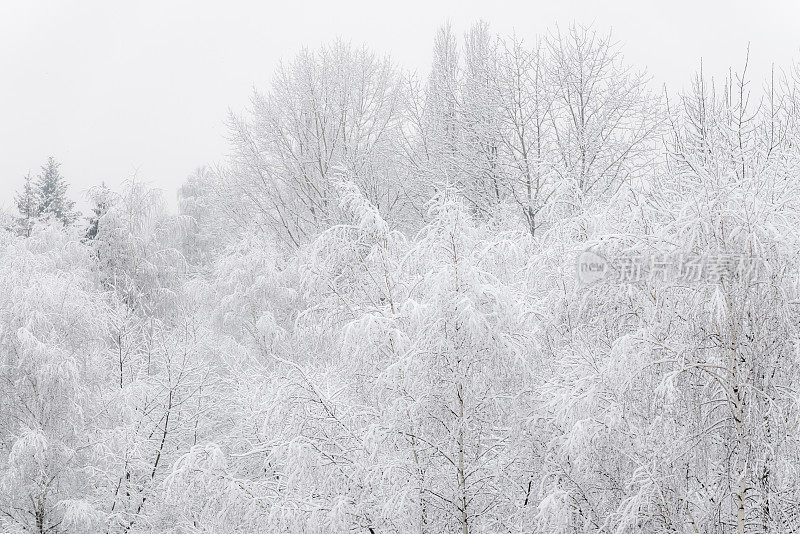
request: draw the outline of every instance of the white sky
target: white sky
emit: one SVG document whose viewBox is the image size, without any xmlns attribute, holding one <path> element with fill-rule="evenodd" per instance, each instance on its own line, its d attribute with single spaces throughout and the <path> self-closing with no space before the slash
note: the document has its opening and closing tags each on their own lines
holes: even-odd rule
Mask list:
<svg viewBox="0 0 800 534">
<path fill-rule="evenodd" d="M 479 18 L 488 21 L 496 32 L 533 38 L 557 24 L 593 23 L 598 30 L 613 29 L 629 62 L 647 68 L 656 81 L 674 88 L 686 83 L 702 56 L 707 71 L 719 73 L 742 64 L 747 43 L 751 43 L 751 69 L 758 78 L 767 75 L 771 63 L 786 68 L 793 57 L 800 58 L 800 3 L 793 1 L 628 0 L 613 2 L 560 0 L 505 2 L 500 0 L 464 1 L 399 0 L 394 2 L 329 0 L 316 2 L 158 1 L 32 1 L 0 0 L 0 208 L 9 207 L 26 171 L 35 174 L 50 154 L 62 162 L 62 173 L 71 182 L 70 196 L 80 200 L 87 188 L 104 181 L 112 187 L 133 174 L 165 190 L 166 199 L 174 202 L 176 188 L 195 167 L 224 158 L 227 147 L 223 122 L 228 109 L 240 112 L 247 104 L 253 86 L 265 89 L 280 58 L 291 58 L 303 44 L 315 47 L 338 36 L 391 55 L 399 65 L 424 71 L 428 68 L 435 29 L 449 19 L 459 33 Z"/>
</svg>

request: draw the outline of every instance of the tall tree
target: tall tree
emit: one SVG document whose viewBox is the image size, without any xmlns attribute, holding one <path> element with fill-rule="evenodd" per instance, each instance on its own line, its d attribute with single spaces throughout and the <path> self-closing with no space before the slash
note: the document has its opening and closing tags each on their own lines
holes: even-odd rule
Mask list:
<svg viewBox="0 0 800 534">
<path fill-rule="evenodd" d="M 308 242 L 320 231 L 336 223 L 332 210 L 336 207 L 334 183 L 341 172 L 346 171 L 368 198 L 391 220 L 405 203 L 395 141 L 400 135 L 401 80 L 390 60 L 380 58 L 365 48 L 355 48 L 343 42 L 336 42 L 317 51 L 303 50 L 296 59 L 279 70 L 269 94 L 254 94 L 251 113 L 246 117 L 231 117 L 233 156 L 222 177 L 233 196 L 223 198 L 226 208 L 237 222 L 249 226 L 264 224 L 293 247 Z"/>
<path fill-rule="evenodd" d="M 651 160 L 648 149 L 658 126 L 656 101 L 648 90 L 646 73 L 635 70 L 624 62 L 620 48 L 612 39 L 611 34 L 602 35 L 587 27 L 572 25 L 565 34 L 558 31 L 547 39 L 549 51 L 549 74 L 555 93 L 550 115 L 555 138 L 556 162 L 554 169 L 565 186 L 566 202 L 572 202 L 569 197 L 602 197 L 616 192 L 622 182 L 633 180 L 643 172 L 645 163 Z"/>
<path fill-rule="evenodd" d="M 74 210 L 74 202 L 67 197 L 68 184 L 65 179 L 60 173 L 60 164 L 51 156 L 42 168 L 42 172 L 38 175 L 35 186 L 38 199 L 37 215 L 41 216 L 49 214 L 61 221 L 66 225 L 75 221 L 78 215 Z"/>
<path fill-rule="evenodd" d="M 507 189 L 521 210 L 528 229 L 533 236 L 547 219 L 546 208 L 553 205 L 549 201 L 554 194 L 557 183 L 554 168 L 556 142 L 551 122 L 555 91 L 547 76 L 547 51 L 540 40 L 535 41 L 533 47 L 527 49 L 522 40 L 516 38 L 502 42 L 504 47 L 500 56 L 497 89 L 500 110 L 501 164 L 507 177 Z"/>
<path fill-rule="evenodd" d="M 36 192 L 34 189 L 30 172 L 26 177 L 22 192 L 15 197 L 15 204 L 20 215 L 15 220 L 20 233 L 26 237 L 30 236 L 34 221 L 39 216 L 39 204 Z"/>
<path fill-rule="evenodd" d="M 111 312 L 101 287 L 97 285 L 91 272 L 86 248 L 74 239 L 74 235 L 51 226 L 33 230 L 28 238 L 3 236 L 3 251 L 0 255 L 0 371 L 0 532 L 96 532 L 102 529 L 103 490 L 98 474 L 107 467 L 105 445 L 111 444 L 103 430 L 109 405 L 103 401 L 108 343 L 108 322 Z"/>
</svg>

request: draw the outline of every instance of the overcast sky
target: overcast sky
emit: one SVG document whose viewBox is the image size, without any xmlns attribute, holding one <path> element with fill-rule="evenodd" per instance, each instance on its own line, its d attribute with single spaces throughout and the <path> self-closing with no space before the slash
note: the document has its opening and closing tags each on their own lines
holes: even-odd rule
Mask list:
<svg viewBox="0 0 800 534">
<path fill-rule="evenodd" d="M 35 174 L 50 154 L 62 163 L 62 174 L 70 180 L 73 199 L 82 198 L 87 188 L 103 181 L 113 187 L 133 174 L 161 188 L 173 204 L 177 187 L 194 168 L 224 158 L 226 151 L 224 120 L 228 110 L 241 111 L 247 104 L 253 87 L 265 89 L 279 60 L 293 56 L 302 45 L 315 47 L 338 36 L 389 55 L 401 66 L 422 71 L 428 68 L 435 29 L 449 19 L 459 34 L 478 18 L 488 21 L 496 32 L 532 38 L 559 24 L 590 23 L 600 30 L 612 29 L 630 63 L 647 68 L 657 82 L 676 88 L 686 82 L 702 57 L 707 70 L 722 74 L 729 65 L 740 66 L 750 41 L 752 73 L 759 78 L 768 74 L 771 62 L 783 68 L 800 55 L 800 3 L 788 0 L 779 2 L 733 1 L 535 1 L 505 2 L 498 0 L 464 1 L 401 0 L 394 2 L 350 2 L 341 0 L 321 2 L 87 1 L 0 1 L 0 207 L 8 207 L 28 170 Z"/>
</svg>

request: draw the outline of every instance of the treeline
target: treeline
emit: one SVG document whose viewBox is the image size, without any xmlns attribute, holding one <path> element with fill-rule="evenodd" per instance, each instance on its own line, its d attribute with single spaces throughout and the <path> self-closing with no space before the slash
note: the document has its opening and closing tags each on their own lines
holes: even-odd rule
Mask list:
<svg viewBox="0 0 800 534">
<path fill-rule="evenodd" d="M 648 87 L 646 75 L 625 64 L 612 36 L 577 27 L 532 42 L 494 36 L 486 24 L 475 24 L 461 43 L 450 27 L 443 27 L 436 36 L 432 71 L 424 82 L 365 49 L 338 42 L 317 51 L 304 51 L 292 62 L 281 67 L 269 94 L 255 93 L 249 114 L 231 117 L 233 158 L 218 174 L 225 185 L 227 210 L 250 224 L 253 218 L 295 246 L 303 244 L 336 221 L 335 182 L 343 176 L 353 181 L 390 224 L 399 228 L 416 228 L 426 217 L 426 202 L 441 191 L 456 196 L 481 220 L 492 220 L 508 209 L 521 216 L 531 234 L 574 212 L 581 201 L 610 198 L 624 183 L 633 183 L 649 173 L 666 123 L 660 99 Z"/>
<path fill-rule="evenodd" d="M 169 214 L 157 192 L 132 181 L 119 193 L 100 186 L 90 191 L 95 215 L 88 223 L 73 220 L 71 204 L 46 205 L 45 181 L 53 162 L 19 195 L 17 225 L 0 233 L 0 528 L 13 532 L 355 532 L 716 533 L 791 532 L 800 527 L 799 311 L 800 187 L 800 79 L 796 68 L 750 83 L 745 69 L 716 84 L 698 73 L 687 93 L 675 96 L 652 87 L 646 73 L 626 64 L 612 37 L 578 26 L 529 41 L 495 35 L 481 22 L 460 37 L 446 26 L 435 37 L 432 71 L 422 79 L 363 49 L 339 41 L 281 65 L 268 92 L 254 94 L 249 111 L 230 118 L 231 156 L 216 166 L 199 169 L 180 187 L 178 216 Z M 588 249 L 599 257 L 648 261 L 652 271 L 587 283 L 576 272 L 576 258 Z M 652 276 L 654 260 L 689 263 L 697 278 Z M 758 263 L 758 272 L 732 271 L 727 261 Z"/>
</svg>

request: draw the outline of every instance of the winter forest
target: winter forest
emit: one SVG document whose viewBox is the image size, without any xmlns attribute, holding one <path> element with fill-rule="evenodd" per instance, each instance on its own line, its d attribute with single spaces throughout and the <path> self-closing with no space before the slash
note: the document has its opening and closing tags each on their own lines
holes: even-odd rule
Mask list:
<svg viewBox="0 0 800 534">
<path fill-rule="evenodd" d="M 88 192 L 92 211 L 79 215 L 56 156 L 28 179 L 0 223 L 0 533 L 542 533 L 789 533 L 800 529 L 800 65 L 775 65 L 768 79 L 750 79 L 747 48 L 722 80 L 705 75 L 701 62 L 686 66 L 686 90 L 658 86 L 643 66 L 626 63 L 624 46 L 602 28 L 573 25 L 538 36 L 498 35 L 484 22 L 462 34 L 445 25 L 433 38 L 431 72 L 413 73 L 360 45 L 339 41 L 286 58 L 268 87 L 255 89 L 248 111 L 228 117 L 229 156 L 191 173 L 180 190 L 175 214 L 159 190 L 133 179 L 119 191 L 98 184 Z"/>
</svg>

